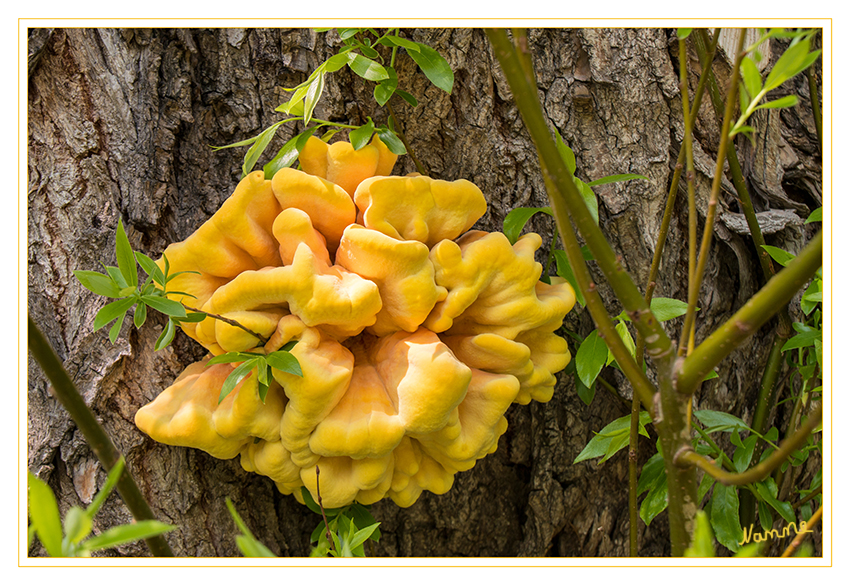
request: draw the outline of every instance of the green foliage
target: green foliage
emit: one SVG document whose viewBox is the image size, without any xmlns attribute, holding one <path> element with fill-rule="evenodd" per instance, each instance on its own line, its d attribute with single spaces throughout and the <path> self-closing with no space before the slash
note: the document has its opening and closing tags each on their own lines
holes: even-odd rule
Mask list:
<svg viewBox="0 0 850 585">
<path fill-rule="evenodd" d="M 226 379 L 222 387 L 218 400 L 220 404 L 228 394 L 245 378 L 254 372 L 258 378 L 258 392 L 261 399 L 264 403 L 272 378 L 272 368 L 301 377 L 303 374 L 298 360 L 289 352 L 297 343 L 297 341 L 291 341 L 278 350 L 268 354 L 245 352 L 229 352 L 213 357 L 207 362 L 207 366 L 224 363 L 240 363 Z"/>
<path fill-rule="evenodd" d="M 148 520 L 113 527 L 100 534 L 89 538 L 93 528 L 93 519 L 108 496 L 114 488 L 124 470 L 124 460 L 122 456 L 109 473 L 106 483 L 85 510 L 77 506 L 70 507 L 62 522 L 54 494 L 47 484 L 30 472 L 28 476 L 28 507 L 30 520 L 28 547 L 32 544 L 33 539 L 36 535 L 51 557 L 89 557 L 92 552 L 156 536 L 175 529 L 176 527 L 152 520 Z"/>
<path fill-rule="evenodd" d="M 310 136 L 323 127 L 331 131 L 322 137 L 327 141 L 333 133 L 348 128 L 350 140 L 356 151 L 366 145 L 375 132 L 394 155 L 406 154 L 406 149 L 390 117 L 386 124 L 376 125 L 371 118 L 359 127 L 314 118 L 314 112 L 323 94 L 326 76 L 347 67 L 353 73 L 364 80 L 375 84 L 373 92 L 376 103 L 383 108 L 395 95 L 415 108 L 419 104 L 412 95 L 399 88 L 396 60 L 399 50 L 405 52 L 431 82 L 441 90 L 451 94 L 454 82 L 454 75 L 447 61 L 434 49 L 424 44 L 403 38 L 399 28 L 389 28 L 383 34 L 372 28 L 339 28 L 338 32 L 342 45 L 338 52 L 319 65 L 305 81 L 294 87 L 283 89 L 291 94 L 289 99 L 274 110 L 289 116 L 249 139 L 214 148 L 219 149 L 249 146 L 244 158 L 242 169 L 244 176 L 251 172 L 281 125 L 292 122 L 303 122 L 305 129 L 291 138 L 264 167 L 264 176 L 269 179 L 279 170 L 293 165 Z M 332 29 L 316 29 L 317 32 L 326 32 Z"/>
<path fill-rule="evenodd" d="M 130 309 L 135 307 L 133 322 L 137 329 L 146 322 L 148 308 L 164 313 L 170 318 L 156 344 L 154 349 L 159 350 L 169 345 L 175 335 L 175 325 L 184 322 L 199 322 L 207 316 L 202 313 L 188 312 L 182 304 L 166 297 L 170 294 L 192 296 L 180 291 L 167 291 L 167 285 L 176 277 L 189 271 L 171 273 L 167 256 L 164 271 L 150 258 L 140 252 L 133 252 L 121 220 L 119 220 L 116 235 L 116 255 L 118 267 L 104 266 L 105 273 L 83 270 L 74 271 L 75 276 L 85 288 L 99 295 L 119 299 L 104 306 L 95 317 L 93 326 L 94 332 L 115 321 L 109 332 L 110 342 L 115 343 L 125 318 Z M 138 265 L 149 276 L 140 286 L 138 278 Z"/>
<path fill-rule="evenodd" d="M 592 458 L 603 457 L 599 462 L 600 465 L 612 457 L 629 443 L 631 416 L 627 415 L 611 422 L 592 438 L 574 461 L 573 464 Z M 642 411 L 639 416 L 638 433 L 649 438 L 645 426 L 650 423 L 650 416 L 648 412 Z"/>
<path fill-rule="evenodd" d="M 755 111 L 762 109 L 773 109 L 794 107 L 799 101 L 796 95 L 787 95 L 761 104 L 768 93 L 805 70 L 814 63 L 820 54 L 820 49 L 811 51 L 811 38 L 814 34 L 815 30 L 803 30 L 788 32 L 778 29 L 772 29 L 768 32 L 764 32 L 758 42 L 747 49 L 747 53 L 753 53 L 753 58 L 746 56 L 742 59 L 740 70 L 742 82 L 739 86 L 740 116 L 731 129 L 730 136 L 745 132 L 750 138 L 754 129 L 745 123 Z M 774 37 L 792 38 L 792 42 L 777 61 L 765 79 L 763 80 L 756 64 L 762 57 L 757 51 L 759 45 L 765 40 Z"/>
<path fill-rule="evenodd" d="M 302 486 L 301 492 L 305 503 L 310 510 L 318 514 L 324 514 L 323 518 L 316 527 L 311 536 L 311 543 L 316 543 L 310 554 L 311 557 L 365 557 L 364 545 L 369 539 L 377 543 L 380 539 L 379 524 L 372 515 L 368 507 L 356 502 L 340 508 L 324 509 L 317 504 L 308 490 Z M 328 540 L 328 532 L 331 540 Z"/>
</svg>

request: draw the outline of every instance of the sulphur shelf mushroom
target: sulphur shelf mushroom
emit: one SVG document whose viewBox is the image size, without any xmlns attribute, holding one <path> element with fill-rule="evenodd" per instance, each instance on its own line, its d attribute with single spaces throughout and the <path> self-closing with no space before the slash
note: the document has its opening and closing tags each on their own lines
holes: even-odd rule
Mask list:
<svg viewBox="0 0 850 585">
<path fill-rule="evenodd" d="M 250 374 L 219 404 L 221 385 L 237 364 L 191 364 L 166 391 L 136 413 L 136 425 L 159 443 L 199 448 L 220 459 L 240 456 L 243 468 L 272 478 L 280 491 L 302 500 L 302 485 L 317 497 L 316 465 L 324 506 L 337 507 L 356 501 L 367 505 L 388 496 L 400 506 L 412 506 L 424 489 L 441 495 L 450 489 L 455 475 L 494 451 L 507 426 L 505 414 L 510 404 L 551 399 L 556 376 L 571 360 L 565 340 L 554 333 L 576 301 L 567 282 L 543 283 L 534 254 L 541 244 L 540 235 L 527 233 L 512 246 L 503 234 L 469 230 L 487 209 L 483 193 L 468 180 L 448 182 L 421 176 L 388 176 L 397 158 L 377 138 L 357 152 L 346 141 L 329 145 L 313 137 L 299 157 L 304 171 L 283 168 L 267 181 L 259 170 L 245 177 L 216 214 L 183 242 L 172 244 L 165 251 L 172 273 L 185 270 L 168 287 L 194 296 L 181 299 L 187 304 L 230 319 L 270 340 L 261 348 L 252 334 L 216 318 L 182 325 L 185 332 L 215 355 L 232 351 L 275 352 L 291 341 L 303 376 L 276 370 L 264 402 L 259 399 L 257 374 Z"/>
</svg>

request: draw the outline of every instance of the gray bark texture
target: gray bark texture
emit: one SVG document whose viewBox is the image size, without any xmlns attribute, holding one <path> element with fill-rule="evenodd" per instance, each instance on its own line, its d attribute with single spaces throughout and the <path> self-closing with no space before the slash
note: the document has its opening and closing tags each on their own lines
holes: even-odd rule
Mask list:
<svg viewBox="0 0 850 585">
<path fill-rule="evenodd" d="M 127 320 L 115 345 L 108 343 L 107 327 L 93 334 L 93 317 L 106 302 L 81 286 L 71 271 L 115 265 L 114 234 L 121 217 L 135 249 L 157 259 L 168 244 L 186 238 L 217 210 L 240 180 L 243 149 L 210 149 L 251 137 L 281 118 L 273 110 L 289 98 L 282 88 L 293 87 L 340 47 L 338 36 L 304 29 L 78 29 L 30 30 L 28 225 L 29 311 L 63 361 L 86 400 L 113 439 L 158 518 L 180 528 L 165 536 L 178 557 L 239 556 L 224 498 L 230 497 L 254 534 L 279 556 L 305 556 L 318 517 L 290 497 L 280 495 L 270 479 L 244 471 L 237 460 L 218 460 L 201 451 L 156 444 L 133 425 L 134 413 L 164 390 L 187 365 L 202 358 L 206 350 L 179 332 L 173 345 L 156 353 L 153 346 L 166 320 L 155 313 L 139 331 Z M 512 405 L 498 451 L 456 477 L 454 487 L 442 497 L 427 492 L 409 509 L 382 500 L 371 509 L 384 535 L 374 553 L 383 556 L 628 556 L 627 449 L 603 464 L 573 461 L 595 432 L 629 411 L 631 389 L 618 371 L 608 367 L 603 375 L 616 392 L 600 387 L 589 407 L 578 398 L 571 376 L 563 375 L 549 404 Z M 683 131 L 675 31 L 660 29 L 530 30 L 540 98 L 551 124 L 576 153 L 578 176 L 586 181 L 617 173 L 640 173 L 650 179 L 598 186 L 600 224 L 637 283 L 645 284 Z M 534 148 L 483 31 L 470 29 L 403 30 L 406 37 L 429 44 L 446 57 L 456 76 L 451 96 L 433 86 L 408 58 L 399 59 L 400 86 L 419 99 L 419 107 L 393 102 L 409 142 L 431 176 L 446 180 L 469 179 L 484 191 L 490 207 L 476 227 L 499 232 L 505 215 L 516 206 L 548 206 Z M 800 95 L 797 108 L 758 112 L 755 150 L 741 137 L 737 143 L 757 208 L 762 214 L 768 243 L 796 251 L 806 239 L 802 220 L 821 203 L 821 165 L 806 76 L 797 77 L 775 93 Z M 62 510 L 89 503 L 106 476 L 75 425 L 54 398 L 36 362 L 30 358 L 28 377 L 28 467 L 54 488 Z M 700 305 L 697 341 L 706 336 L 764 283 L 732 185 L 726 181 Z M 773 328 L 773 322 L 723 362 L 717 379 L 703 385 L 694 407 L 727 411 L 750 421 Z M 315 117 L 354 124 L 386 121 L 387 112 L 375 104 L 371 86 L 345 69 L 330 75 Z M 681 190 L 655 295 L 683 299 L 687 296 L 687 202 Z M 706 98 L 697 127 L 695 149 L 701 234 L 720 128 Z M 641 555 L 669 555 L 665 513 L 639 529 Z M 132 520 L 120 499 L 113 494 L 95 521 L 96 531 Z M 564 324 L 583 337 L 594 328 L 588 314 L 576 306 Z M 543 236 L 540 261 L 555 231 L 551 218 L 537 214 L 529 227 Z M 595 279 L 613 315 L 622 310 L 592 263 Z M 109 555 L 149 556 L 143 542 L 105 552 Z M 292 124 L 282 128 L 267 152 L 273 153 L 298 129 Z M 641 464 L 655 452 L 655 434 L 639 443 Z M 729 61 L 720 54 L 714 64 L 722 85 L 728 79 Z M 401 156 L 393 174 L 414 172 L 411 157 Z M 691 90 L 696 86 L 700 64 L 691 48 Z M 812 466 L 791 472 L 789 482 L 812 476 Z M 790 406 L 775 411 L 779 425 L 790 415 Z M 668 322 L 670 334 L 678 334 L 679 320 Z M 44 554 L 37 544 L 29 554 Z"/>
</svg>

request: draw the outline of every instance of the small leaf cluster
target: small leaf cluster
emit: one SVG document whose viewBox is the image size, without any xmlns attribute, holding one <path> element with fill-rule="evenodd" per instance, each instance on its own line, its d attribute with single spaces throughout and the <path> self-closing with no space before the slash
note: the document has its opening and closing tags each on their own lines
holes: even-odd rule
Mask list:
<svg viewBox="0 0 850 585">
<path fill-rule="evenodd" d="M 718 542 L 733 552 L 742 551 L 743 529 L 740 522 L 739 493 L 741 489 L 749 490 L 757 500 L 759 522 L 763 530 L 770 530 L 774 521 L 774 514 L 778 514 L 787 523 L 798 522 L 791 503 L 779 499 L 777 485 L 772 477 L 744 486 L 727 486 L 717 482 L 708 474 L 704 474 L 698 488 L 698 498 L 700 502 L 711 492 L 706 505 L 706 513 Z M 742 473 L 751 466 L 758 441 L 763 441 L 767 447 L 763 451 L 757 463 L 766 460 L 777 448 L 779 430 L 774 426 L 763 436 L 749 427 L 739 418 L 727 413 L 710 410 L 696 410 L 693 414 L 698 435 L 693 441 L 694 451 L 713 458 L 731 472 Z M 643 467 L 638 484 L 638 495 L 647 493 L 640 506 L 640 516 L 647 525 L 667 507 L 667 479 L 663 456 L 658 443 L 658 450 Z M 810 444 L 796 451 L 788 464 L 801 466 L 810 452 L 819 448 L 820 441 L 810 436 Z M 721 450 L 710 436 L 715 433 L 729 433 L 731 443 L 735 448 L 731 457 Z M 819 472 L 808 490 L 797 490 L 801 497 L 811 493 L 819 487 L 821 477 Z M 811 505 L 800 509 L 801 520 L 806 520 L 812 516 Z"/>
<path fill-rule="evenodd" d="M 313 499 L 310 493 L 306 488 L 302 487 L 302 494 L 305 503 L 310 510 L 318 514 L 324 514 L 327 519 L 326 525 L 324 517 L 314 530 L 311 536 L 311 543 L 316 543 L 310 554 L 311 557 L 365 557 L 364 545 L 368 539 L 379 543 L 380 535 L 379 524 L 369 511 L 369 507 L 355 502 L 343 507 L 323 510 Z M 329 531 L 333 543 L 333 547 L 327 537 Z"/>
<path fill-rule="evenodd" d="M 259 398 L 264 402 L 267 395 L 270 383 L 273 379 L 272 368 L 301 377 L 303 374 L 298 360 L 289 352 L 297 343 L 297 341 L 290 341 L 279 350 L 268 354 L 245 352 L 229 352 L 212 358 L 207 362 L 207 366 L 224 363 L 240 363 L 226 379 L 222 386 L 218 402 L 221 403 L 239 383 L 253 372 L 257 374 Z"/>
<path fill-rule="evenodd" d="M 327 141 L 339 130 L 348 129 L 352 146 L 356 151 L 366 145 L 375 132 L 394 155 L 406 154 L 406 149 L 390 117 L 386 124 L 376 125 L 370 117 L 361 127 L 317 119 L 313 115 L 325 88 L 325 77 L 346 67 L 362 79 L 376 84 L 373 93 L 378 106 L 385 106 L 393 96 L 397 96 L 415 108 L 419 104 L 414 96 L 398 87 L 399 81 L 395 66 L 397 54 L 400 48 L 411 58 L 434 85 L 448 93 L 453 90 L 454 76 L 449 64 L 437 51 L 425 44 L 402 38 L 399 28 L 389 28 L 383 34 L 372 28 L 340 28 L 338 33 L 343 45 L 338 52 L 319 65 L 304 82 L 292 88 L 283 88 L 292 95 L 288 101 L 278 106 L 275 110 L 290 117 L 273 124 L 255 137 L 221 147 L 216 149 L 250 146 L 243 160 L 243 177 L 250 173 L 281 125 L 302 120 L 305 129 L 291 137 L 264 167 L 265 177 L 270 180 L 279 169 L 293 166 L 310 137 L 323 128 L 327 129 L 322 139 Z M 316 29 L 318 33 L 332 29 Z M 385 56 L 387 49 L 391 55 Z"/>
<path fill-rule="evenodd" d="M 601 457 L 600 465 L 612 457 L 623 448 L 629 446 L 631 417 L 627 415 L 611 422 L 592 438 L 585 447 L 575 459 L 573 464 L 590 459 Z M 651 421 L 648 411 L 642 411 L 639 416 L 638 433 L 649 439 L 649 435 L 645 428 Z"/>
<path fill-rule="evenodd" d="M 118 267 L 104 265 L 105 273 L 85 270 L 75 270 L 74 275 L 84 287 L 98 295 L 119 299 L 104 306 L 96 315 L 93 326 L 96 331 L 114 321 L 109 333 L 110 342 L 115 343 L 127 313 L 135 307 L 133 318 L 134 325 L 139 328 L 146 322 L 148 308 L 153 309 L 169 316 L 169 321 L 157 341 L 154 349 L 159 350 L 169 345 L 173 340 L 177 324 L 184 322 L 200 322 L 206 317 L 203 313 L 188 312 L 181 303 L 167 298 L 168 293 L 193 296 L 183 292 L 166 290 L 169 282 L 187 271 L 169 273 L 170 267 L 166 257 L 164 271 L 149 257 L 142 253 L 133 251 L 123 226 L 123 222 L 119 220 L 115 247 Z M 138 275 L 138 265 L 149 276 L 140 286 Z"/>
<path fill-rule="evenodd" d="M 754 56 L 743 56 L 740 68 L 742 82 L 739 86 L 740 116 L 730 131 L 730 137 L 743 132 L 752 140 L 753 128 L 745 123 L 756 110 L 794 107 L 799 102 L 798 97 L 792 94 L 762 103 L 768 93 L 805 70 L 814 63 L 820 54 L 820 49 L 811 51 L 811 37 L 815 35 L 815 30 L 804 30 L 788 32 L 783 29 L 771 29 L 767 31 L 763 30 L 761 39 L 746 51 Z M 757 47 L 765 40 L 773 37 L 791 38 L 791 44 L 778 60 L 764 80 L 763 79 L 756 63 L 762 59 Z"/>
<path fill-rule="evenodd" d="M 31 546 L 36 535 L 51 557 L 90 557 L 92 552 L 156 536 L 172 530 L 176 527 L 153 520 L 147 520 L 113 527 L 100 534 L 89 537 L 93 528 L 93 519 L 106 499 L 115 487 L 124 469 L 125 464 L 123 456 L 109 472 L 106 483 L 85 510 L 77 506 L 72 506 L 67 512 L 63 521 L 60 516 L 56 498 L 47 484 L 29 471 L 28 476 L 28 506 L 30 521 L 28 529 L 28 547 Z"/>
</svg>

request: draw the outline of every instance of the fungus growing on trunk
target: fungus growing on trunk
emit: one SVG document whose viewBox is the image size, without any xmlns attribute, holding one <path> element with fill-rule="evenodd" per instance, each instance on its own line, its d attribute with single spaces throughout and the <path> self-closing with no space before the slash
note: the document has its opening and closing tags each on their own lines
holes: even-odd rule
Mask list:
<svg viewBox="0 0 850 585">
<path fill-rule="evenodd" d="M 536 234 L 525 235 L 512 246 L 503 234 L 469 230 L 486 211 L 485 195 L 469 181 L 446 182 L 422 176 L 389 177 L 395 158 L 377 138 L 357 152 L 347 143 L 325 144 L 313 138 L 299 157 L 306 172 L 283 168 L 269 181 L 259 171 L 246 176 L 217 213 L 188 238 L 165 249 L 172 272 L 184 271 L 169 286 L 194 296 L 181 300 L 206 312 L 232 319 L 270 340 L 262 347 L 249 332 L 214 318 L 183 324 L 184 331 L 216 356 L 229 351 L 272 353 L 297 340 L 291 352 L 300 364 L 302 376 L 274 369 L 264 404 L 259 398 L 256 372 L 245 378 L 218 404 L 222 383 L 238 364 L 193 364 L 166 390 L 136 414 L 136 425 L 160 443 L 199 448 L 221 459 L 241 455 L 243 468 L 271 477 L 281 492 L 300 499 L 303 485 L 316 497 L 316 465 L 324 506 L 338 507 L 356 500 L 367 505 L 388 496 L 401 506 L 411 506 L 425 489 L 442 495 L 451 487 L 455 473 L 470 469 L 477 460 L 494 451 L 508 424 L 504 415 L 511 403 L 551 399 L 556 376 L 571 360 L 565 340 L 554 333 L 576 301 L 567 282 L 540 283 L 541 265 L 533 259 L 542 239 Z"/>
</svg>

